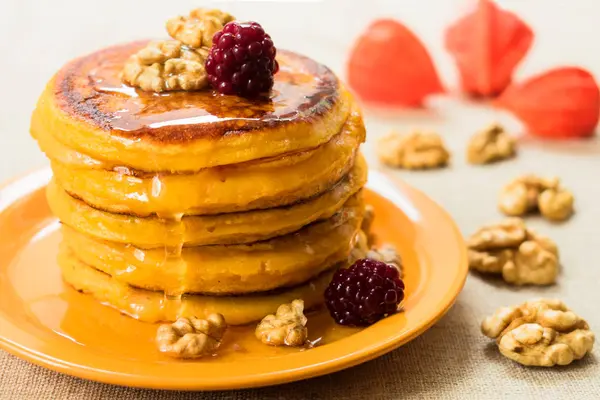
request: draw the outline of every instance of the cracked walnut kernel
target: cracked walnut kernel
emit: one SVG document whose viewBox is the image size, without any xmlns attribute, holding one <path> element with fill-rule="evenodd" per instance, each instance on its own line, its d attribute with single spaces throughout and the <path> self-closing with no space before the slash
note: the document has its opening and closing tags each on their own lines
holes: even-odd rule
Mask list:
<svg viewBox="0 0 600 400">
<path fill-rule="evenodd" d="M 541 214 L 549 220 L 558 221 L 564 220 L 570 217 L 573 212 L 574 197 L 572 193 L 560 186 L 560 181 L 557 177 L 548 178 L 544 178 L 533 175 L 526 175 L 516 179 L 505 186 L 501 192 L 498 205 L 501 211 L 507 215 L 514 216 L 522 216 L 533 211 L 539 210 Z"/>
<path fill-rule="evenodd" d="M 550 367 L 556 365 L 568 365 L 574 360 L 578 360 L 582 358 L 592 350 L 595 339 L 595 335 L 591 331 L 587 322 L 570 310 L 562 301 L 554 299 L 540 299 L 527 302 L 517 306 L 500 308 L 491 316 L 484 319 L 481 326 L 482 333 L 492 339 L 496 339 L 500 352 L 506 357 L 526 366 L 539 366 Z"/>
<path fill-rule="evenodd" d="M 538 199 L 538 207 L 542 215 L 546 218 L 553 221 L 562 221 L 568 219 L 573 213 L 574 196 L 570 191 L 560 188 L 558 189 L 549 189 L 542 192 Z"/>
<path fill-rule="evenodd" d="M 488 225 L 481 228 L 467 240 L 468 247 L 475 250 L 489 250 L 500 249 L 517 246 L 525 240 L 526 236 L 526 227 L 524 221 L 518 218 L 510 218 L 496 224 Z"/>
<path fill-rule="evenodd" d="M 390 166 L 408 169 L 427 169 L 443 167 L 448 163 L 450 156 L 440 136 L 435 133 L 427 133 L 415 132 L 408 135 L 401 135 L 397 133 L 392 133 L 380 139 L 377 145 L 377 151 L 380 161 Z"/>
<path fill-rule="evenodd" d="M 525 241 L 519 247 L 514 256 L 514 260 L 505 264 L 502 270 L 502 276 L 505 281 L 517 285 L 533 284 L 538 285 L 549 285 L 555 282 L 558 274 L 558 260 L 556 256 L 543 248 L 540 244 L 534 241 Z"/>
<path fill-rule="evenodd" d="M 472 164 L 485 164 L 512 158 L 516 153 L 516 140 L 511 136 L 506 133 L 503 127 L 497 124 L 493 124 L 487 128 L 475 134 L 470 140 L 467 151 L 467 160 Z"/>
<path fill-rule="evenodd" d="M 198 358 L 204 356 L 213 354 L 220 345 L 222 339 L 227 326 L 224 317 L 220 314 L 211 314 L 205 319 L 201 319 L 193 317 L 189 318 L 179 318 L 175 323 L 162 325 L 157 329 L 156 342 L 157 346 L 160 352 L 173 357 L 180 358 Z"/>
<path fill-rule="evenodd" d="M 307 342 L 308 334 L 306 326 L 307 319 L 303 312 L 304 310 L 304 300 L 295 300 L 288 304 L 283 304 L 278 307 L 275 315 L 272 314 L 265 317 L 258 325 L 255 332 L 256 337 L 265 344 L 273 346 L 286 346 L 297 347 L 302 346 Z"/>
<path fill-rule="evenodd" d="M 557 280 L 559 266 L 557 245 L 549 238 L 541 235 L 526 227 L 522 219 L 512 218 L 497 224 L 484 227 L 477 232 L 467 240 L 469 264 L 470 268 L 482 273 L 501 274 L 503 279 L 508 283 L 516 285 L 549 285 Z"/>
<path fill-rule="evenodd" d="M 403 265 L 402 260 L 395 246 L 389 243 L 385 243 L 378 247 L 370 245 L 367 241 L 367 236 L 361 229 L 357 234 L 355 240 L 355 244 L 348 259 L 348 264 L 350 265 L 354 264 L 357 260 L 365 258 L 383 262 L 393 266 L 398 270 L 400 279 L 403 277 Z"/>
<path fill-rule="evenodd" d="M 205 69 L 205 64 L 214 34 L 223 29 L 224 25 L 234 19 L 231 15 L 218 10 L 199 9 L 194 10 L 186 17 L 182 16 L 170 19 L 166 25 L 168 33 L 174 40 L 151 42 L 145 47 L 129 58 L 125 64 L 120 78 L 127 84 L 144 90 L 158 93 L 166 91 L 184 90 L 188 91 L 199 90 L 208 86 L 208 76 Z"/>
<path fill-rule="evenodd" d="M 207 76 L 204 65 L 204 57 L 199 53 L 184 47 L 177 41 L 160 41 L 150 43 L 136 54 L 132 55 L 126 63 L 121 76 L 123 81 L 132 86 L 138 87 L 145 91 L 159 92 L 178 90 L 199 90 L 208 85 Z"/>
<path fill-rule="evenodd" d="M 400 278 L 403 278 L 403 265 L 402 260 L 395 246 L 389 243 L 385 243 L 378 247 L 374 247 L 366 253 L 366 258 L 372 259 L 378 261 L 380 261 L 393 266 L 398 270 Z"/>
<path fill-rule="evenodd" d="M 234 16 L 217 9 L 207 9 L 199 8 L 191 11 L 188 16 L 179 16 L 169 19 L 166 24 L 166 28 L 170 36 L 193 49 L 197 49 L 202 47 L 209 48 L 212 46 L 212 39 L 215 33 L 222 30 L 225 24 L 234 20 Z"/>
</svg>

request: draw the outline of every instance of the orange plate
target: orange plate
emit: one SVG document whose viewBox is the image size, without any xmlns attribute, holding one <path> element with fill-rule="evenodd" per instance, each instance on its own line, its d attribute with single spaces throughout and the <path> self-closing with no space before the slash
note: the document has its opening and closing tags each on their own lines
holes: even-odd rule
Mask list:
<svg viewBox="0 0 600 400">
<path fill-rule="evenodd" d="M 304 379 L 348 368 L 386 353 L 413 339 L 434 324 L 453 304 L 464 283 L 467 272 L 466 252 L 460 233 L 451 219 L 442 209 L 420 192 L 374 171 L 370 174 L 366 201 L 375 207 L 374 231 L 380 241 L 397 244 L 404 261 L 407 296 L 403 312 L 387 318 L 365 329 L 342 327 L 335 324 L 324 310 L 309 314 L 309 334 L 316 347 L 308 350 L 268 347 L 254 339 L 253 327 L 230 328 L 217 356 L 197 361 L 178 361 L 159 354 L 154 347 L 155 325 L 136 321 L 73 290 L 62 282 L 55 260 L 60 236 L 56 219 L 51 216 L 44 195 L 44 188 L 50 177 L 50 170 L 42 170 L 10 183 L 0 190 L 0 347 L 20 357 L 53 370 L 83 378 L 114 384 L 161 389 L 206 390 L 244 388 L 270 385 Z"/>
</svg>

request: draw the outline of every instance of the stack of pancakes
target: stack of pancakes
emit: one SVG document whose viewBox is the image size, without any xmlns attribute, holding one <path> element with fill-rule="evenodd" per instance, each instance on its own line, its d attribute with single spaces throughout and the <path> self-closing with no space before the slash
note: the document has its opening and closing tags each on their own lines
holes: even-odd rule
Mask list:
<svg viewBox="0 0 600 400">
<path fill-rule="evenodd" d="M 180 316 L 204 316 L 215 311 L 223 314 L 230 325 L 242 324 L 261 319 L 283 303 L 301 297 L 309 308 L 320 304 L 333 271 L 346 261 L 361 223 L 363 211 L 361 189 L 366 180 L 366 163 L 357 150 L 366 137 L 362 117 L 351 97 L 329 69 L 295 53 L 281 51 L 278 57 L 281 68 L 270 97 L 251 99 L 218 95 L 209 90 L 196 92 L 147 93 L 122 85 L 118 76 L 126 59 L 146 43 L 140 42 L 106 49 L 68 63 L 49 83 L 33 115 L 31 132 L 51 161 L 54 177 L 47 190 L 50 207 L 63 224 L 63 239 L 58 260 L 66 283 L 129 315 L 144 321 L 174 321 Z"/>
</svg>

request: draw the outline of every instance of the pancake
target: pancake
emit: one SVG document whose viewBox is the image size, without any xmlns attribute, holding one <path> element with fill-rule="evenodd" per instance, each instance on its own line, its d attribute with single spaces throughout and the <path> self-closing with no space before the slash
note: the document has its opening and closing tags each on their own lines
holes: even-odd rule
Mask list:
<svg viewBox="0 0 600 400">
<path fill-rule="evenodd" d="M 62 143 L 48 130 L 37 130 L 34 137 L 37 141 L 42 151 L 51 159 L 76 169 L 85 168 L 111 170 L 117 171 L 130 170 L 138 175 L 162 171 L 143 171 L 128 167 L 124 167 L 118 160 L 99 160 L 78 151 Z M 249 168 L 260 168 L 262 163 L 272 164 L 276 160 L 283 166 L 299 164 L 312 157 L 318 152 L 327 151 L 332 153 L 339 150 L 332 146 L 325 147 L 322 145 L 310 149 L 257 160 L 249 161 L 239 164 Z M 365 140 L 365 131 L 361 114 L 358 110 L 358 107 L 354 104 L 348 117 L 342 127 L 342 131 L 348 125 L 357 129 L 350 132 L 360 145 Z M 332 154 L 331 158 L 339 157 L 339 154 Z M 348 140 L 345 147 L 350 145 L 352 141 Z"/>
<path fill-rule="evenodd" d="M 32 117 L 31 132 L 34 138 L 47 131 L 63 144 L 95 159 L 103 161 L 118 161 L 121 165 L 144 171 L 192 172 L 215 166 L 233 164 L 316 148 L 338 134 L 351 111 L 351 96 L 328 68 L 296 53 L 279 50 L 277 59 L 280 66 L 273 89 L 268 97 L 256 99 L 246 99 L 235 96 L 222 96 L 211 90 L 192 92 L 171 92 L 159 95 L 135 89 L 122 84 L 118 76 L 126 59 L 148 42 L 142 41 L 107 48 L 75 60 L 64 66 L 48 84 L 39 101 Z"/>
<path fill-rule="evenodd" d="M 106 274 L 86 265 L 67 252 L 59 255 L 59 263 L 65 282 L 77 290 L 91 295 L 103 304 L 108 305 L 129 316 L 145 322 L 171 322 L 180 317 L 195 317 L 204 318 L 213 313 L 222 313 L 229 325 L 242 325 L 257 321 L 269 314 L 274 313 L 280 305 L 298 299 L 303 299 L 307 310 L 321 305 L 324 301 L 323 294 L 332 277 L 335 267 L 330 271 L 322 274 L 313 280 L 303 285 L 281 291 L 243 296 L 224 296 L 218 297 L 195 295 L 187 295 L 179 299 L 169 299 L 163 293 L 134 288 L 113 278 Z"/>
<path fill-rule="evenodd" d="M 263 240 L 293 232 L 313 222 L 329 218 L 341 209 L 346 201 L 357 193 L 365 183 L 368 174 L 362 159 L 345 178 L 333 188 L 321 195 L 287 207 L 238 213 L 198 216 L 185 216 L 180 221 L 149 217 L 144 218 L 122 214 L 115 214 L 96 209 L 69 195 L 53 179 L 47 188 L 47 196 L 49 205 L 52 211 L 62 222 L 78 231 L 99 239 L 134 245 L 141 248 L 152 248 L 168 246 L 188 246 L 248 243 Z"/>
<path fill-rule="evenodd" d="M 52 157 L 60 153 L 50 153 L 51 163 L 57 181 L 72 195 L 99 209 L 117 213 L 124 213 L 141 216 L 156 214 L 168 217 L 178 214 L 192 215 L 226 213 L 276 207 L 291 204 L 314 196 L 327 190 L 349 172 L 353 165 L 358 147 L 364 141 L 365 133 L 360 114 L 353 113 L 339 134 L 325 144 L 313 150 L 308 154 L 298 153 L 277 158 L 222 167 L 211 168 L 188 174 L 149 173 L 116 167 L 108 170 L 100 168 L 81 167 L 75 162 L 65 163 L 65 160 L 81 160 L 83 156 Z M 42 135 L 39 140 L 43 148 L 45 143 Z"/>
<path fill-rule="evenodd" d="M 363 207 L 362 198 L 352 197 L 338 213 L 331 218 L 308 226 L 297 232 L 265 241 L 241 245 L 222 245 L 189 247 L 181 249 L 141 249 L 130 245 L 98 240 L 63 225 L 64 242 L 81 261 L 130 285 L 146 289 L 163 291 L 169 294 L 198 293 L 215 295 L 232 294 L 245 294 L 296 285 L 308 280 L 337 263 L 347 258 L 362 220 Z"/>
</svg>

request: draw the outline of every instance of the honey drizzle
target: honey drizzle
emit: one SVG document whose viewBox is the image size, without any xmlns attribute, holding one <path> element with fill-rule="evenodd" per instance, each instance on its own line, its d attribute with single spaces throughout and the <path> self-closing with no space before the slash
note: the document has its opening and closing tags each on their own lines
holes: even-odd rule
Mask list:
<svg viewBox="0 0 600 400">
<path fill-rule="evenodd" d="M 153 93 L 130 87 L 122 83 L 119 77 L 124 63 L 134 48 L 126 51 L 117 49 L 109 56 L 105 56 L 95 67 L 87 69 L 85 76 L 89 84 L 82 89 L 86 91 L 84 99 L 93 99 L 95 105 L 103 114 L 109 111 L 112 116 L 105 126 L 116 134 L 120 133 L 123 138 L 135 138 L 138 134 L 153 135 L 152 131 L 166 128 L 185 129 L 185 126 L 200 125 L 211 125 L 223 133 L 236 130 L 241 127 L 251 130 L 267 122 L 273 123 L 294 121 L 303 118 L 308 110 L 333 101 L 337 95 L 337 81 L 331 71 L 313 62 L 283 51 L 279 53 L 280 70 L 270 95 L 249 100 L 235 96 L 222 96 L 212 90 Z"/>
<path fill-rule="evenodd" d="M 164 257 L 161 268 L 175 268 L 178 272 L 180 279 L 180 287 L 175 293 L 164 292 L 162 306 L 163 315 L 180 317 L 182 310 L 182 299 L 186 289 L 188 286 L 186 282 L 188 275 L 188 270 L 187 265 L 182 256 L 182 252 L 185 240 L 185 226 L 183 222 L 184 213 L 171 213 L 157 212 L 157 217 L 166 223 L 168 227 L 168 237 L 164 238 L 163 242 L 168 244 L 164 246 Z M 153 200 L 159 200 L 165 193 L 166 187 L 161 178 L 161 174 L 157 173 L 152 177 L 151 184 L 150 198 Z"/>
</svg>

